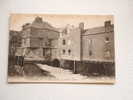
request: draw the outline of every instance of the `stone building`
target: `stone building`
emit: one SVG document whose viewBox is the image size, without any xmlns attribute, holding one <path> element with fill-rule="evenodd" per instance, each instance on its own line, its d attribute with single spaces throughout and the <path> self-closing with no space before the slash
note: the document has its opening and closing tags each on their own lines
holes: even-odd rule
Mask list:
<svg viewBox="0 0 133 100">
<path fill-rule="evenodd" d="M 86 29 L 84 33 L 82 33 L 82 60 L 86 60 L 98 62 L 114 62 L 114 26 L 112 25 L 110 21 L 106 21 L 104 25 L 104 26 L 97 27 L 89 29 Z"/>
<path fill-rule="evenodd" d="M 78 28 L 73 27 L 75 26 L 67 25 L 62 31 L 61 33 L 60 42 L 59 41 L 60 45 L 59 47 L 61 56 L 59 56 L 63 59 L 70 60 L 76 59 L 74 60 L 80 60 L 80 29 Z"/>
<path fill-rule="evenodd" d="M 96 27 L 87 29 L 84 28 L 84 23 L 79 23 L 79 24 L 78 28 L 72 25 L 67 25 L 66 27 L 57 29 L 44 20 L 40 17 L 36 17 L 32 23 L 27 23 L 22 26 L 22 30 L 18 32 L 19 31 L 10 31 L 9 53 L 9 59 L 10 62 L 12 58 L 15 54 L 20 55 L 25 55 L 24 60 L 27 61 L 40 61 L 46 64 L 52 64 L 55 66 L 71 69 L 72 70 L 76 73 L 90 74 L 97 75 L 97 74 L 104 75 L 113 75 L 115 74 L 114 47 L 114 25 L 110 23 L 112 22 L 110 21 L 105 21 L 103 26 Z"/>
<path fill-rule="evenodd" d="M 74 72 L 83 72 L 95 74 L 101 73 L 104 74 L 114 75 L 114 25 L 110 23 L 112 22 L 110 21 L 106 21 L 103 26 L 96 27 L 88 29 L 84 29 L 84 23 L 80 23 L 79 26 L 80 27 L 76 27 L 69 25 L 62 30 L 60 34 L 61 34 L 60 41 L 60 59 L 61 67 L 68 68 L 74 70 Z"/>
<path fill-rule="evenodd" d="M 23 25 L 22 32 L 22 46 L 23 50 L 27 51 L 26 52 L 25 55 L 26 53 L 25 59 L 30 60 L 40 60 L 44 61 L 49 60 L 56 58 L 57 54 L 56 55 L 57 49 L 59 34 L 58 30 L 51 25 L 47 22 L 43 21 L 41 17 L 36 17 L 34 21 L 31 23 L 25 23 L 27 24 Z"/>
</svg>

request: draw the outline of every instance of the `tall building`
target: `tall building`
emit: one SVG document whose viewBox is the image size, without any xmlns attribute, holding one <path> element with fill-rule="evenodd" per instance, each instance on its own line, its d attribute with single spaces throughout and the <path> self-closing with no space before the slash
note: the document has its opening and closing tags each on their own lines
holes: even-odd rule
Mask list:
<svg viewBox="0 0 133 100">
<path fill-rule="evenodd" d="M 25 59 L 32 60 L 47 60 L 56 58 L 57 54 L 56 56 L 58 42 L 59 34 L 58 30 L 51 25 L 47 22 L 43 21 L 41 17 L 36 17 L 34 21 L 30 24 L 31 23 L 25 23 L 27 24 L 23 25 L 22 34 L 22 47 L 24 51 L 25 49 L 26 53 L 24 54 L 26 54 Z"/>
<path fill-rule="evenodd" d="M 86 60 L 98 62 L 114 62 L 114 26 L 110 21 L 106 21 L 104 25 L 105 26 L 95 27 L 90 29 L 86 29 L 84 33 L 82 33 L 82 60 Z"/>
<path fill-rule="evenodd" d="M 115 72 L 114 65 L 114 26 L 110 21 L 106 21 L 104 24 L 104 26 L 94 27 L 95 28 L 84 29 L 84 23 L 80 23 L 79 26 L 80 27 L 76 27 L 69 25 L 62 30 L 60 40 L 60 59 L 61 67 L 72 69 L 73 69 L 78 72 L 86 71 L 90 71 L 91 73 L 95 73 L 100 72 L 104 74 L 108 74 L 112 75 L 115 74 L 111 72 Z M 101 71 L 98 71 L 99 70 Z"/>
</svg>

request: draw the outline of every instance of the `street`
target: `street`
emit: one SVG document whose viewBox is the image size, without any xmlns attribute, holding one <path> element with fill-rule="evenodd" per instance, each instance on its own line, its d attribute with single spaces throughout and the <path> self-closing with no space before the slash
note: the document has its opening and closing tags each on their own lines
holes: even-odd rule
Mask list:
<svg viewBox="0 0 133 100">
<path fill-rule="evenodd" d="M 70 70 L 57 67 L 48 66 L 48 65 L 37 64 L 40 68 L 46 71 L 50 72 L 51 76 L 49 76 L 50 79 L 61 80 L 65 80 L 63 81 L 67 80 L 65 81 L 69 80 L 73 81 L 72 80 L 74 81 L 75 80 L 83 80 L 88 78 L 89 77 L 78 74 L 72 74 L 74 73 Z"/>
<path fill-rule="evenodd" d="M 50 66 L 42 64 L 36 64 L 39 68 L 43 70 L 43 76 L 35 76 L 29 77 L 25 75 L 22 77 L 14 76 L 16 77 L 10 77 L 8 78 L 8 82 L 57 82 L 55 83 L 60 82 L 65 82 L 69 83 L 73 82 L 82 83 L 112 83 L 114 82 L 114 78 L 108 77 L 90 77 L 79 74 L 75 74 L 70 70 L 57 67 Z"/>
</svg>

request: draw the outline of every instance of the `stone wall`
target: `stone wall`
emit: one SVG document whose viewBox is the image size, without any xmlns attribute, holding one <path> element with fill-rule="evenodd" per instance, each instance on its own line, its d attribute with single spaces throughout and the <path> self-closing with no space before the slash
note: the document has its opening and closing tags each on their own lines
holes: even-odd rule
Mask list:
<svg viewBox="0 0 133 100">
<path fill-rule="evenodd" d="M 100 63 L 99 61 L 99 63 L 87 61 L 81 61 L 83 62 L 79 61 L 66 60 L 62 60 L 60 63 L 62 68 L 69 69 L 74 73 L 83 74 L 83 75 L 92 76 L 115 76 L 115 63 L 103 62 Z"/>
<path fill-rule="evenodd" d="M 90 60 L 90 61 L 94 60 L 101 61 L 114 61 L 114 33 L 112 32 L 107 33 L 105 32 L 106 33 L 102 33 L 92 34 L 88 33 L 88 35 L 83 35 L 82 37 L 83 55 L 83 60 Z"/>
</svg>

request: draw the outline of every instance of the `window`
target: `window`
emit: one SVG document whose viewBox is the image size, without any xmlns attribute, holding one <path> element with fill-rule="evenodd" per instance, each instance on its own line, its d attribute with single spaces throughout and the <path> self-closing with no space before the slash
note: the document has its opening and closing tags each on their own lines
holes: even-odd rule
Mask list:
<svg viewBox="0 0 133 100">
<path fill-rule="evenodd" d="M 92 54 L 92 39 L 89 39 L 88 42 L 89 56 L 92 56 L 93 52 Z"/>
<path fill-rule="evenodd" d="M 108 43 L 109 43 L 110 40 L 109 37 L 105 37 L 105 42 Z"/>
<path fill-rule="evenodd" d="M 90 50 L 89 52 L 89 56 L 92 56 L 92 51 Z"/>
<path fill-rule="evenodd" d="M 65 54 L 65 50 L 63 48 L 63 54 Z"/>
<path fill-rule="evenodd" d="M 23 42 L 24 46 L 28 46 L 27 45 L 26 39 L 23 39 Z"/>
<path fill-rule="evenodd" d="M 106 37 L 106 41 L 109 41 L 109 37 Z"/>
<path fill-rule="evenodd" d="M 71 53 L 71 50 L 69 48 L 68 52 L 70 56 Z"/>
<path fill-rule="evenodd" d="M 66 42 L 63 38 L 63 46 L 64 44 L 65 46 Z"/>
<path fill-rule="evenodd" d="M 43 50 L 43 56 L 45 57 L 46 54 L 45 53 L 46 49 L 44 47 Z"/>
</svg>

